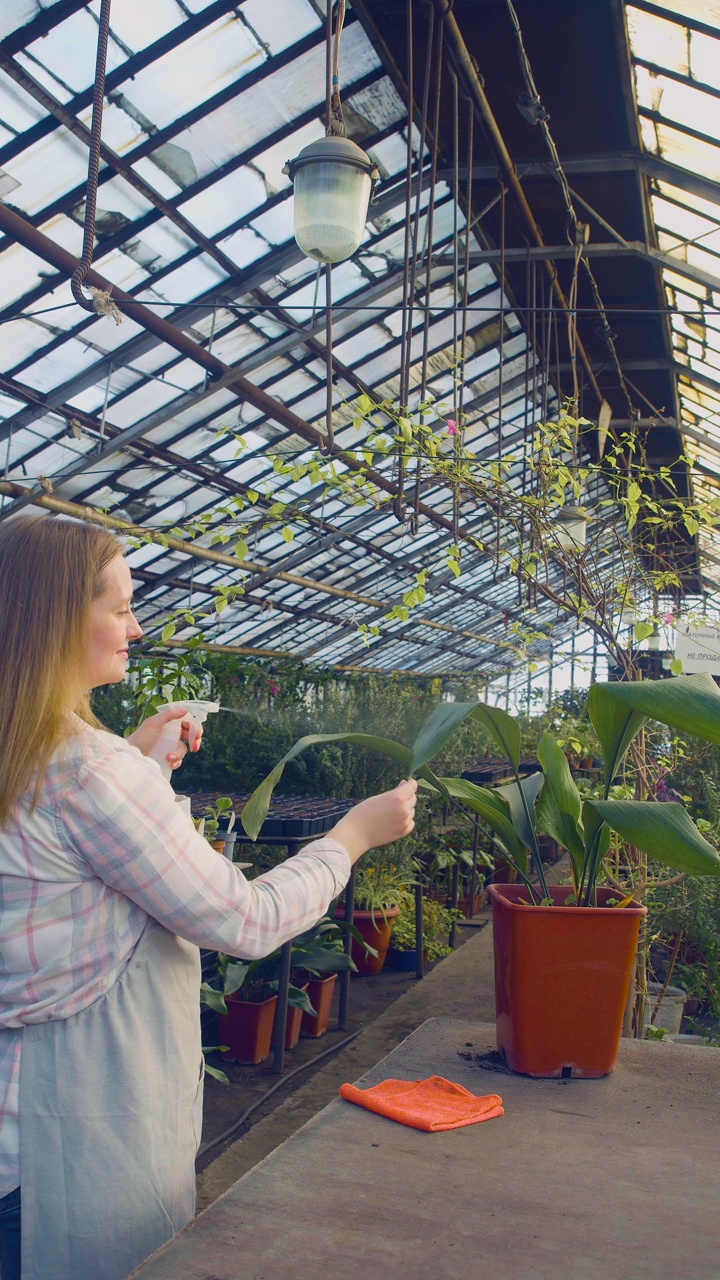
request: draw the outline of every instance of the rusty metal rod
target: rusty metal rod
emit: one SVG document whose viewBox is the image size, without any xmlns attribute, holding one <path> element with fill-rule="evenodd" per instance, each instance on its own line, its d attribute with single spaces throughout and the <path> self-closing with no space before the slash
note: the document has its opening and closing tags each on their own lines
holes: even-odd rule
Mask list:
<svg viewBox="0 0 720 1280">
<path fill-rule="evenodd" d="M 188 335 L 117 287 L 93 269 L 86 274 L 85 283 L 111 293 L 113 300 L 124 308 L 132 319 L 165 343 L 209 372 L 212 377 L 222 377 L 232 372 L 231 367 L 208 352 Z M 239 374 L 226 386 L 266 416 L 319 450 L 326 446 L 326 436 L 262 389 Z M 12 239 L 70 277 L 78 264 L 77 258 L 37 229 L 0 200 L 0 229 Z M 368 467 L 351 453 L 337 450 L 334 456 L 350 470 L 361 473 L 377 488 L 395 497 L 398 492 L 397 486 L 374 468 Z M 421 501 L 418 511 L 436 526 L 453 534 L 452 522 Z M 461 530 L 460 538 L 476 547 L 473 537 Z"/>
<path fill-rule="evenodd" d="M 445 40 L 450 54 L 487 136 L 528 233 L 535 245 L 544 249 L 544 241 L 522 186 L 514 164 L 484 91 L 478 72 L 447 0 L 432 0 L 438 17 L 445 19 Z M 544 267 L 559 305 L 569 315 L 571 311 L 568 301 L 560 285 L 554 263 L 550 260 L 544 260 Z M 604 398 L 598 386 L 587 352 L 578 337 L 577 351 L 594 394 L 600 405 Z"/>
<path fill-rule="evenodd" d="M 362 604 L 375 609 L 388 609 L 391 602 L 354 593 L 338 587 L 233 556 L 178 538 L 163 531 L 130 524 L 116 517 L 110 516 L 88 505 L 81 505 L 43 493 L 37 494 L 13 481 L 0 481 L 0 494 L 20 498 L 26 498 L 33 504 L 54 512 L 112 529 L 127 535 L 135 535 L 160 544 L 163 548 L 180 551 L 188 556 L 248 572 L 261 574 L 305 588 Z M 416 618 L 417 625 L 497 646 L 504 642 L 463 628 L 458 628 L 429 619 Z"/>
</svg>

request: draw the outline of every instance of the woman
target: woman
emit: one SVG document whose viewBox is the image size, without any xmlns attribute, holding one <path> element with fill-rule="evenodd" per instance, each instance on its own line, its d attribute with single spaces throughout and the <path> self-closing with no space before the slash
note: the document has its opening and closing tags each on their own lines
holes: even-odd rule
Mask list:
<svg viewBox="0 0 720 1280">
<path fill-rule="evenodd" d="M 143 634 L 131 611 L 131 575 L 116 537 L 101 529 L 49 517 L 19 516 L 0 525 L 0 964 L 0 1234 L 4 1280 L 120 1280 L 194 1214 L 194 1160 L 200 1135 L 202 1070 L 198 1006 L 200 945 L 248 958 L 263 956 L 316 921 L 346 884 L 351 866 L 368 848 L 397 839 L 412 830 L 416 784 L 409 782 L 357 805 L 322 839 L 251 883 L 197 834 L 154 762 L 145 758 L 169 718 L 182 715 L 182 707 L 153 715 L 127 742 L 103 731 L 89 709 L 90 689 L 124 678 L 129 643 Z M 183 744 L 167 758 L 177 767 L 187 747 Z M 198 749 L 199 732 L 188 744 Z"/>
</svg>

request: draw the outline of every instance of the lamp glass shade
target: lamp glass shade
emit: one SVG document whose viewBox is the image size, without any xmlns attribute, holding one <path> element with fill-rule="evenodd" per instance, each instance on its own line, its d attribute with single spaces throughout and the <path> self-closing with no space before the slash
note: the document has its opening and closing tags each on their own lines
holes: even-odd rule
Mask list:
<svg viewBox="0 0 720 1280">
<path fill-rule="evenodd" d="M 331 160 L 298 165 L 294 177 L 294 225 L 296 242 L 305 255 L 323 263 L 334 263 L 349 258 L 361 244 L 371 191 L 370 173 L 342 160 Z"/>
<path fill-rule="evenodd" d="M 556 518 L 556 527 L 555 531 L 557 543 L 562 550 L 572 553 L 580 553 L 586 545 L 587 517 L 585 510 L 581 507 L 567 506 L 560 509 Z"/>
</svg>

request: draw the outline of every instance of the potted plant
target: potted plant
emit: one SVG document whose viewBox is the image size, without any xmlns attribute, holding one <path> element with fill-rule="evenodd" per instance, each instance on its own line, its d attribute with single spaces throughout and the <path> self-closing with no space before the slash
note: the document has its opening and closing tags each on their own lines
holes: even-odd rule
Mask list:
<svg viewBox="0 0 720 1280">
<path fill-rule="evenodd" d="M 216 851 L 222 853 L 225 846 L 225 835 L 219 835 L 220 824 L 223 820 L 226 824 L 225 829 L 228 833 L 233 828 L 235 821 L 235 814 L 233 810 L 233 800 L 229 797 L 222 796 L 204 806 L 201 816 L 196 823 L 196 827 Z"/>
<path fill-rule="evenodd" d="M 338 973 L 344 971 L 356 971 L 356 966 L 351 956 L 345 952 L 342 936 L 344 922 L 335 921 L 329 914 L 321 919 L 315 926 L 293 940 L 292 949 L 292 981 L 301 990 L 305 984 L 312 1011 L 304 1010 L 301 1015 L 300 1034 L 315 1039 L 327 1031 L 334 989 Z"/>
<path fill-rule="evenodd" d="M 279 948 L 266 957 L 248 962 L 218 953 L 217 965 L 222 981 L 222 991 L 216 991 L 208 984 L 204 984 L 200 996 L 219 1014 L 218 1021 L 224 1057 L 245 1064 L 257 1064 L 269 1056 L 277 999 L 281 950 Z M 289 1006 L 312 1014 L 316 1013 L 306 992 L 291 984 L 288 998 Z"/>
<path fill-rule="evenodd" d="M 361 937 L 353 937 L 351 953 L 358 973 L 362 975 L 372 975 L 380 972 L 385 962 L 391 938 L 392 923 L 398 915 L 406 894 L 409 882 L 406 873 L 392 865 L 365 866 L 361 864 L 356 874 L 355 887 L 355 908 L 353 914 L 353 927 Z"/>
<path fill-rule="evenodd" d="M 520 772 L 520 726 L 503 710 L 480 703 L 443 703 L 432 712 L 411 747 L 363 734 L 342 735 L 345 739 L 386 753 L 424 785 L 462 802 L 487 822 L 522 882 L 519 886 L 492 885 L 495 949 L 498 1044 L 512 1069 L 536 1075 L 597 1077 L 613 1070 L 636 953 L 640 921 L 647 911 L 632 895 L 602 881 L 601 872 L 613 832 L 625 843 L 681 873 L 720 876 L 720 858 L 679 803 L 609 798 L 612 785 L 636 737 L 649 719 L 720 744 L 720 693 L 709 675 L 654 681 L 628 681 L 593 685 L 589 698 L 589 713 L 604 756 L 603 799 L 582 798 L 560 745 L 546 732 L 537 747 L 540 771 L 523 778 Z M 508 761 L 514 781 L 496 789 L 482 788 L 462 778 L 437 778 L 428 766 L 455 730 L 469 716 L 482 723 Z M 320 738 L 301 738 L 254 793 L 242 814 L 250 838 L 265 816 L 272 788 L 287 761 Z M 571 884 L 547 887 L 539 850 L 539 832 L 552 836 L 570 856 Z M 539 883 L 530 878 L 530 855 Z"/>
<path fill-rule="evenodd" d="M 424 964 L 430 964 L 452 953 L 448 941 L 453 924 L 459 913 L 444 906 L 438 901 L 423 897 L 422 908 L 422 940 Z M 407 893 L 400 907 L 399 913 L 392 925 L 391 945 L 396 967 L 405 971 L 415 971 L 417 958 L 415 904 L 414 895 Z"/>
</svg>

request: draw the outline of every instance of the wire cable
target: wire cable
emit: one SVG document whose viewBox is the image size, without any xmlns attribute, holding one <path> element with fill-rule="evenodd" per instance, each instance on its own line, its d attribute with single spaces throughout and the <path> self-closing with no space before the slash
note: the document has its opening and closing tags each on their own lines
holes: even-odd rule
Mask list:
<svg viewBox="0 0 720 1280">
<path fill-rule="evenodd" d="M 254 1102 L 242 1112 L 236 1120 L 218 1136 L 210 1141 L 201 1145 L 197 1153 L 198 1160 L 231 1137 L 244 1125 L 254 1112 L 262 1106 L 273 1094 L 308 1067 L 315 1065 L 347 1046 L 359 1036 L 364 1027 L 328 1048 L 322 1053 L 295 1068 L 290 1072 L 279 1079 Z"/>
</svg>

